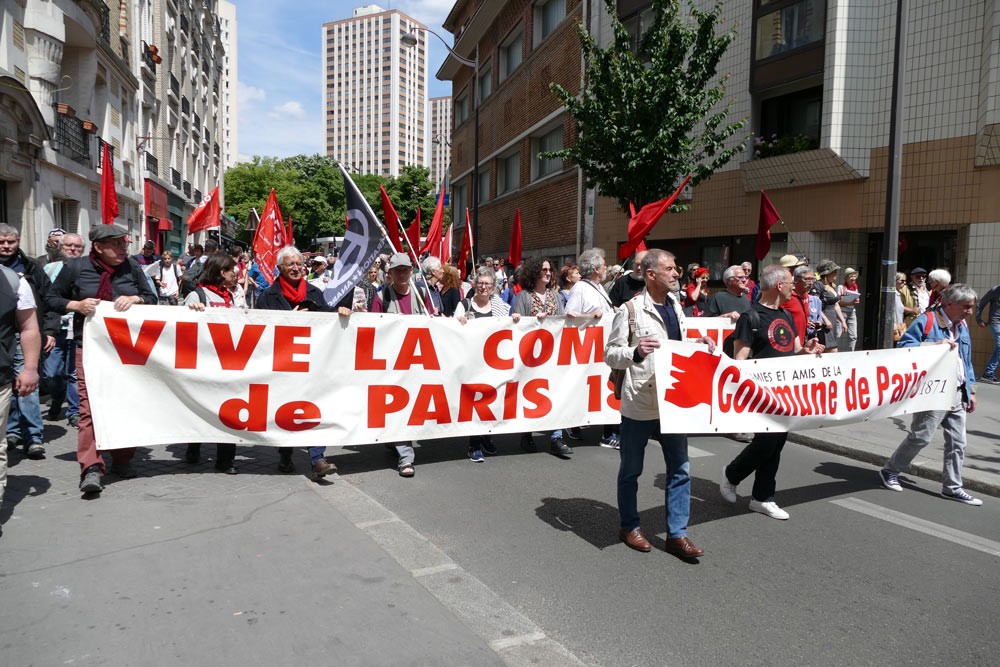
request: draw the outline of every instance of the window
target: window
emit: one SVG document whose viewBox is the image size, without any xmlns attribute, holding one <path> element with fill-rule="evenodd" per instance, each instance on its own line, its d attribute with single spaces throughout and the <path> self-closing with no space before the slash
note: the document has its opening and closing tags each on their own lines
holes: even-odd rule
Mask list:
<svg viewBox="0 0 1000 667">
<path fill-rule="evenodd" d="M 825 20 L 825 2 L 821 0 L 801 0 L 758 16 L 756 27 L 756 45 L 755 60 L 761 60 L 785 53 L 801 47 L 824 40 Z M 775 4 L 779 3 L 761 2 L 760 5 Z M 760 12 L 768 11 L 761 7 Z"/>
<path fill-rule="evenodd" d="M 755 148 L 755 157 L 765 157 L 819 148 L 822 107 L 822 87 L 814 87 L 784 95 L 763 100 L 760 107 L 760 137 L 764 142 Z"/>
<path fill-rule="evenodd" d="M 558 150 L 563 148 L 563 128 L 561 125 L 532 141 L 534 149 L 533 163 L 534 180 L 562 170 L 563 164 L 563 159 L 544 159 L 539 156 L 541 152 Z"/>
<path fill-rule="evenodd" d="M 655 10 L 650 8 L 622 19 L 622 22 L 631 37 L 632 47 L 633 51 L 637 50 L 640 41 L 642 37 L 652 24 L 655 17 Z"/>
<path fill-rule="evenodd" d="M 536 5 L 535 10 L 535 38 L 534 42 L 536 45 L 550 35 L 566 16 L 566 0 L 547 0 Z"/>
<path fill-rule="evenodd" d="M 463 94 L 455 99 L 454 104 L 454 126 L 457 127 L 467 119 L 469 114 L 468 105 L 468 94 Z"/>
<path fill-rule="evenodd" d="M 59 199 L 53 198 L 53 209 L 54 223 L 55 227 L 60 228 L 68 232 L 75 233 L 79 232 L 79 202 L 75 200 L 63 199 Z"/>
<path fill-rule="evenodd" d="M 452 220 L 464 220 L 464 210 L 469 206 L 466 185 L 465 183 L 454 183 L 451 194 L 453 208 Z"/>
<path fill-rule="evenodd" d="M 498 168 L 497 191 L 498 196 L 511 191 L 519 187 L 520 181 L 520 152 L 518 151 L 499 160 Z"/>
<path fill-rule="evenodd" d="M 484 202 L 489 200 L 490 186 L 490 172 L 489 168 L 480 168 L 478 175 L 479 184 L 478 191 L 478 202 Z"/>
<path fill-rule="evenodd" d="M 499 50 L 500 64 L 500 81 L 504 80 L 522 63 L 522 51 L 523 45 L 522 32 L 519 30 L 504 42 Z"/>
<path fill-rule="evenodd" d="M 480 100 L 485 100 L 492 92 L 491 86 L 492 82 L 492 69 L 489 63 L 485 66 L 480 68 L 480 73 L 478 79 L 478 91 Z"/>
</svg>

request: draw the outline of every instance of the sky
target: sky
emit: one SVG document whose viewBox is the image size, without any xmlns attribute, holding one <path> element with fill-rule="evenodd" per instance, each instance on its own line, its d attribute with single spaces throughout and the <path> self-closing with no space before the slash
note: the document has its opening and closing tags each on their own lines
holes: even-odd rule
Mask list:
<svg viewBox="0 0 1000 667">
<path fill-rule="evenodd" d="M 242 159 L 256 155 L 280 157 L 323 152 L 322 92 L 322 25 L 327 22 L 349 18 L 354 8 L 369 4 L 377 4 L 386 9 L 397 9 L 419 21 L 451 42 L 451 36 L 440 27 L 455 0 L 388 0 L 369 2 L 362 0 L 230 0 L 236 5 L 238 50 L 238 152 Z M 429 36 L 429 97 L 451 95 L 451 83 L 439 81 L 434 77 L 448 52 L 434 36 Z"/>
</svg>

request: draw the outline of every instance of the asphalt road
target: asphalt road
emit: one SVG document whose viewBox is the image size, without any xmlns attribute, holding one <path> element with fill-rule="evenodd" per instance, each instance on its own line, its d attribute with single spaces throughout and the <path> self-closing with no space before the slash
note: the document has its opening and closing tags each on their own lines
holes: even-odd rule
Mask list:
<svg viewBox="0 0 1000 667">
<path fill-rule="evenodd" d="M 524 454 L 513 437 L 500 438 L 501 456 L 476 465 L 465 459 L 462 441 L 428 443 L 417 450 L 417 477 L 407 481 L 384 469 L 385 455 L 372 448 L 337 455 L 343 478 L 383 504 L 586 663 L 605 666 L 696 664 L 731 665 L 996 664 L 1000 649 L 995 613 L 1000 584 L 1000 501 L 986 496 L 984 507 L 971 507 L 937 497 L 938 485 L 917 478 L 902 494 L 879 487 L 874 467 L 793 444 L 785 446 L 776 499 L 792 516 L 783 523 L 746 510 L 749 480 L 740 487 L 741 501 L 735 508 L 720 500 L 716 482 L 720 469 L 738 450 L 738 444 L 722 438 L 692 437 L 693 498 L 690 537 L 708 553 L 694 565 L 664 554 L 663 463 L 657 446 L 647 447 L 646 472 L 640 480 L 639 505 L 647 535 L 657 535 L 652 554 L 633 552 L 617 541 L 615 486 L 618 453 L 592 445 L 597 436 L 592 430 L 571 461 L 562 461 L 546 453 Z"/>
</svg>

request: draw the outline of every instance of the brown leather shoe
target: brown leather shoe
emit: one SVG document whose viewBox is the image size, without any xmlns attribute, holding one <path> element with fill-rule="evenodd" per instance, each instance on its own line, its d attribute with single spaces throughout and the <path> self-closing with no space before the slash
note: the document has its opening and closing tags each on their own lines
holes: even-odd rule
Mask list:
<svg viewBox="0 0 1000 667">
<path fill-rule="evenodd" d="M 620 530 L 619 537 L 626 545 L 635 550 L 643 552 L 650 552 L 652 548 L 650 543 L 643 534 L 641 528 L 636 528 L 630 531 L 623 529 Z"/>
<path fill-rule="evenodd" d="M 337 466 L 324 459 L 320 459 L 317 463 L 313 464 L 312 471 L 315 477 L 322 477 L 337 472 Z"/>
<path fill-rule="evenodd" d="M 666 539 L 666 544 L 665 551 L 675 556 L 682 558 L 696 558 L 704 555 L 704 550 L 697 547 L 686 537 L 680 538 L 670 538 Z"/>
</svg>

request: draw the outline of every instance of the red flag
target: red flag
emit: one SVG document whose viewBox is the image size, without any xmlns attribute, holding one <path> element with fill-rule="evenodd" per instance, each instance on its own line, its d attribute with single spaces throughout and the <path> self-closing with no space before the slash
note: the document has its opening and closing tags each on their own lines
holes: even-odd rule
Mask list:
<svg viewBox="0 0 1000 667">
<path fill-rule="evenodd" d="M 776 222 L 780 222 L 780 217 L 774 206 L 762 189 L 761 191 L 761 200 L 755 254 L 757 261 L 763 260 L 769 251 L 771 246 L 771 239 L 769 230 Z"/>
<path fill-rule="evenodd" d="M 451 259 L 451 255 L 453 244 L 453 234 L 454 224 L 450 225 L 445 234 L 442 245 L 442 249 L 440 258 L 443 264 L 449 263 Z"/>
<path fill-rule="evenodd" d="M 218 185 L 198 204 L 187 220 L 188 230 L 188 234 L 195 234 L 195 233 L 220 226 L 220 211 Z"/>
<path fill-rule="evenodd" d="M 692 175 L 688 175 L 678 188 L 668 198 L 645 205 L 630 220 L 628 228 L 628 241 L 619 249 L 619 258 L 623 260 L 639 249 L 640 244 L 644 246 L 644 239 L 677 198 L 680 193 L 690 180 Z"/>
<path fill-rule="evenodd" d="M 108 142 L 103 142 L 101 189 L 101 206 L 102 220 L 104 224 L 113 224 L 115 219 L 119 213 L 119 209 L 115 187 L 113 169 Z"/>
<path fill-rule="evenodd" d="M 272 188 L 256 231 L 253 243 L 253 248 L 258 266 L 260 270 L 269 282 L 273 282 L 275 272 L 276 256 L 279 250 L 286 245 L 285 235 L 286 231 L 277 201 L 275 190 Z"/>
<path fill-rule="evenodd" d="M 508 256 L 508 261 L 515 267 L 519 266 L 521 262 L 522 252 L 522 238 L 520 210 L 517 208 L 513 225 L 509 251 Z"/>
<path fill-rule="evenodd" d="M 285 235 L 286 245 L 294 245 L 293 228 L 292 218 L 290 215 L 289 217 L 285 231 Z"/>
<path fill-rule="evenodd" d="M 384 187 L 380 184 L 380 189 L 384 221 L 389 240 L 395 252 L 402 252 L 403 246 L 400 231 L 401 225 L 399 217 Z"/>
<path fill-rule="evenodd" d="M 437 204 L 430 228 L 428 232 L 424 245 L 420 250 L 421 253 L 430 252 L 430 254 L 439 258 L 442 251 L 443 218 L 444 210 L 445 189 L 442 186 L 442 190 L 439 192 Z"/>
<path fill-rule="evenodd" d="M 468 276 L 468 261 L 472 245 L 472 233 L 470 217 L 468 208 L 466 208 L 466 223 L 458 259 L 458 267 L 463 280 Z"/>
<path fill-rule="evenodd" d="M 420 245 L 421 229 L 421 212 L 419 208 L 418 209 L 415 220 L 406 231 L 406 240 L 411 250 L 414 254 L 418 254 Z"/>
</svg>

